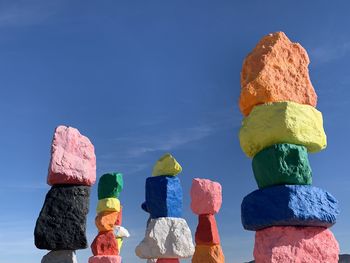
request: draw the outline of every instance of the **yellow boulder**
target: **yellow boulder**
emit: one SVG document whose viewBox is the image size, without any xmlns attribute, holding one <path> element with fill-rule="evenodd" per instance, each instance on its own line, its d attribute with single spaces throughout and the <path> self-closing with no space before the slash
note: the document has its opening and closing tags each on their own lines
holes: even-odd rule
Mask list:
<svg viewBox="0 0 350 263">
<path fill-rule="evenodd" d="M 120 253 L 123 242 L 123 239 L 121 238 L 116 238 L 118 250 L 119 252 Z"/>
<path fill-rule="evenodd" d="M 305 146 L 309 152 L 317 152 L 325 148 L 327 144 L 326 137 L 323 127 L 323 120 L 321 112 L 311 106 L 300 104 L 293 102 L 274 102 L 255 106 L 249 115 L 243 121 L 239 134 L 241 148 L 247 156 L 254 157 L 256 153 L 269 146 L 279 143 L 287 143 L 301 145 Z"/>
<path fill-rule="evenodd" d="M 182 167 L 181 166 L 171 154 L 167 153 L 158 160 L 153 169 L 152 175 L 155 176 L 167 175 L 174 176 L 181 172 L 182 171 Z"/>
<path fill-rule="evenodd" d="M 105 198 L 98 201 L 97 210 L 96 208 L 97 213 L 106 212 L 104 211 L 116 212 L 120 212 L 120 203 L 119 199 L 115 198 Z"/>
</svg>

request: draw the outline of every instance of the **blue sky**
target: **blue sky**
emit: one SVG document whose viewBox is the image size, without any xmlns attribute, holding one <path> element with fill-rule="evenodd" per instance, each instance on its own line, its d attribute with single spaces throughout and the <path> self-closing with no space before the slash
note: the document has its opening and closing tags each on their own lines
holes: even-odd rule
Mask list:
<svg viewBox="0 0 350 263">
<path fill-rule="evenodd" d="M 194 233 L 198 218 L 189 209 L 189 192 L 192 178 L 201 177 L 219 181 L 223 186 L 223 206 L 217 217 L 223 249 L 228 262 L 239 263 L 253 259 L 254 232 L 243 231 L 240 220 L 240 204 L 243 197 L 257 188 L 251 169 L 251 160 L 244 156 L 239 146 L 238 131 L 242 117 L 238 109 L 240 87 L 239 76 L 243 59 L 252 49 L 261 37 L 271 32 L 283 31 L 294 41 L 301 43 L 307 50 L 311 59 L 310 70 L 311 79 L 319 97 L 318 109 L 323 112 L 325 129 L 328 136 L 328 148 L 324 151 L 310 156 L 315 185 L 326 189 L 339 199 L 342 212 L 336 225 L 332 229 L 340 243 L 342 253 L 350 252 L 350 218 L 349 193 L 350 181 L 348 165 L 349 131 L 350 78 L 349 74 L 350 40 L 348 11 L 350 4 L 343 0 L 332 4 L 328 1 L 190 1 L 186 0 L 170 1 L 33 1 L 1 0 L 0 5 L 0 161 L 1 166 L 0 205 L 0 263 L 37 263 L 46 252 L 35 248 L 33 240 L 34 225 L 49 187 L 46 182 L 50 145 L 54 128 L 61 124 L 76 127 L 95 144 L 98 176 L 110 171 L 124 172 L 125 188 L 120 198 L 124 208 L 124 225 L 130 230 L 132 237 L 125 241 L 122 255 L 126 263 L 142 262 L 134 254 L 134 249 L 144 234 L 147 215 L 139 208 L 144 199 L 144 183 L 156 160 L 165 152 L 171 152 L 184 167 L 181 176 L 184 192 L 184 215 Z M 88 234 L 90 243 L 97 233 L 93 222 L 97 197 L 95 185 L 92 192 L 88 225 Z M 78 262 L 86 262 L 91 253 L 90 248 L 78 252 Z"/>
</svg>

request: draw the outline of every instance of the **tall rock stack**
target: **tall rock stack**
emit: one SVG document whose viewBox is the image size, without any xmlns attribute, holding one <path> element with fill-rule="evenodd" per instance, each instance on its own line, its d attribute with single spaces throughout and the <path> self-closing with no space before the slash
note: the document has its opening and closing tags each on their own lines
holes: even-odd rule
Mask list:
<svg viewBox="0 0 350 263">
<path fill-rule="evenodd" d="M 35 244 L 37 248 L 51 250 L 48 254 L 43 257 L 41 263 L 66 262 L 77 262 L 75 252 L 75 250 L 87 248 L 86 229 L 86 218 L 89 208 L 89 204 L 90 186 L 94 184 L 96 179 L 96 158 L 93 145 L 88 138 L 80 134 L 78 130 L 72 127 L 58 126 L 55 131 L 51 148 L 51 157 L 47 179 L 47 183 L 52 186 L 46 196 L 44 204 L 37 220 L 34 232 Z"/>
<path fill-rule="evenodd" d="M 121 226 L 122 222 L 122 207 L 118 198 L 123 188 L 123 175 L 120 173 L 106 173 L 99 179 L 98 188 L 98 196 L 97 215 L 95 219 L 95 223 L 98 230 L 98 234 L 91 245 L 91 248 L 94 256 L 89 258 L 89 263 L 120 263 L 122 262 L 120 254 L 123 241 L 123 238 L 129 237 L 129 233 L 125 228 Z"/>
<path fill-rule="evenodd" d="M 192 256 L 194 252 L 194 247 L 191 232 L 186 221 L 182 217 L 182 200 L 183 196 L 182 189 L 179 178 L 175 176 L 183 170 L 180 165 L 171 154 L 166 154 L 160 158 L 154 167 L 152 177 L 146 178 L 146 200 L 142 205 L 143 210 L 150 214 L 144 239 L 141 242 L 136 248 L 135 252 L 138 257 L 145 259 L 157 259 L 156 263 L 178 263 L 180 258 L 188 258 Z"/>
<path fill-rule="evenodd" d="M 222 202 L 222 188 L 219 183 L 206 179 L 195 178 L 192 183 L 191 192 L 191 208 L 194 213 L 198 215 L 198 224 L 195 235 L 195 241 L 196 243 L 195 252 L 192 259 L 192 263 L 224 263 L 225 261 L 224 255 L 220 243 L 220 239 L 215 217 L 214 215 L 219 212 Z"/>
<path fill-rule="evenodd" d="M 297 43 L 292 43 L 282 31 L 265 36 L 245 59 L 241 75 L 241 84 L 240 109 L 245 116 L 239 133 L 241 147 L 247 156 L 253 159 L 252 165 L 255 178 L 260 188 L 244 198 L 241 207 L 242 223 L 245 229 L 256 231 L 255 241 L 254 256 L 257 263 L 277 262 L 282 263 L 290 262 L 311 263 L 322 262 L 333 263 L 338 262 L 339 246 L 332 233 L 328 228 L 336 222 L 336 217 L 339 213 L 337 200 L 329 193 L 312 185 L 312 174 L 308 158 L 308 152 L 318 152 L 326 147 L 326 136 L 324 132 L 322 114 L 315 108 L 317 96 L 309 78 L 308 68 L 309 58 L 303 47 Z"/>
</svg>

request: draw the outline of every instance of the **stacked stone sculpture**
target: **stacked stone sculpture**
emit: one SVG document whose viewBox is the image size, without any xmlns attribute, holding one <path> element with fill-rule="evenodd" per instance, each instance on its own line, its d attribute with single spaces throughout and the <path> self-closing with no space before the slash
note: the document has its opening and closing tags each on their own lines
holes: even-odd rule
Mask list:
<svg viewBox="0 0 350 263">
<path fill-rule="evenodd" d="M 260 263 L 271 262 L 275 263 L 298 262 L 312 263 L 321 262 L 333 263 L 338 262 L 339 246 L 334 236 L 328 228 L 333 225 L 339 212 L 337 200 L 329 193 L 312 185 L 312 173 L 308 159 L 308 152 L 317 152 L 323 150 L 326 146 L 326 137 L 323 127 L 322 114 L 316 108 L 317 96 L 309 78 L 308 68 L 309 60 L 307 53 L 301 45 L 291 42 L 282 31 L 265 36 L 245 59 L 241 75 L 241 84 L 240 109 L 245 116 L 239 133 L 241 147 L 248 157 L 253 158 L 252 165 L 255 178 L 259 188 L 244 198 L 241 207 L 242 223 L 245 229 L 256 231 L 254 252 L 255 262 Z"/>
<path fill-rule="evenodd" d="M 120 263 L 122 262 L 120 254 L 123 238 L 129 237 L 129 233 L 125 228 L 121 226 L 122 222 L 122 207 L 118 198 L 123 188 L 123 175 L 120 173 L 106 173 L 99 179 L 98 188 L 98 196 L 97 215 L 95 219 L 95 224 L 98 230 L 98 234 L 91 245 L 93 256 L 89 258 L 89 263 Z"/>
<path fill-rule="evenodd" d="M 142 209 L 149 213 L 150 217 L 148 221 L 145 237 L 136 248 L 135 252 L 138 257 L 149 260 L 153 259 L 157 259 L 156 263 L 178 263 L 180 258 L 188 258 L 192 256 L 194 252 L 194 247 L 191 232 L 186 221 L 182 217 L 182 200 L 183 196 L 182 189 L 179 178 L 175 176 L 183 170 L 180 165 L 171 154 L 166 154 L 160 158 L 154 167 L 152 177 L 146 178 L 146 200 L 142 205 Z"/>
<path fill-rule="evenodd" d="M 219 183 L 206 179 L 195 178 L 192 183 L 191 192 L 191 208 L 194 213 L 198 215 L 198 224 L 195 235 L 195 244 L 196 242 L 195 252 L 192 258 L 192 263 L 224 263 L 225 261 L 224 255 L 220 243 L 220 239 L 215 217 L 214 215 L 220 210 L 222 202 L 222 189 Z"/>
<path fill-rule="evenodd" d="M 67 263 L 77 262 L 75 252 L 75 250 L 87 248 L 86 229 L 86 218 L 89 208 L 89 203 L 90 187 L 95 183 L 96 177 L 96 158 L 93 145 L 88 138 L 84 136 L 75 128 L 63 126 L 58 126 L 55 131 L 53 138 L 51 149 L 51 157 L 47 180 L 48 184 L 52 186 L 46 196 L 44 204 L 37 220 L 34 232 L 35 244 L 37 248 L 51 250 L 48 254 L 44 256 L 41 262 L 44 263 L 63 262 Z"/>
</svg>

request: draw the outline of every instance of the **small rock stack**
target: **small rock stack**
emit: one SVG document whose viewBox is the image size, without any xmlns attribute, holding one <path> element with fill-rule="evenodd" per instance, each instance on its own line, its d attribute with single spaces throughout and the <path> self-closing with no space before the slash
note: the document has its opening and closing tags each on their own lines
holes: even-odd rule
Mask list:
<svg viewBox="0 0 350 263">
<path fill-rule="evenodd" d="M 92 251 L 94 256 L 89 258 L 89 263 L 121 263 L 121 258 L 120 254 L 123 238 L 130 236 L 127 230 L 121 226 L 122 222 L 122 207 L 118 198 L 123 188 L 123 175 L 120 173 L 106 173 L 99 179 L 98 188 L 98 198 L 97 215 L 95 219 L 95 223 L 99 233 L 95 238 L 91 246 Z"/>
<path fill-rule="evenodd" d="M 34 234 L 36 248 L 42 249 L 53 250 L 43 257 L 41 263 L 64 262 L 77 262 L 75 252 L 78 249 L 83 249 L 87 247 L 86 230 L 86 218 L 89 208 L 89 204 L 90 186 L 94 184 L 96 179 L 96 158 L 93 145 L 87 137 L 81 135 L 77 129 L 70 127 L 62 126 L 58 126 L 55 131 L 51 148 L 51 157 L 47 179 L 47 183 L 52 186 L 46 196 L 44 204 L 36 223 Z"/>
<path fill-rule="evenodd" d="M 180 258 L 188 258 L 192 256 L 194 252 L 194 246 L 192 240 L 191 232 L 186 222 L 182 217 L 182 200 L 183 196 L 182 189 L 179 178 L 175 176 L 183 170 L 180 165 L 171 154 L 166 154 L 160 158 L 154 167 L 152 177 L 146 178 L 146 200 L 142 205 L 142 209 L 149 213 L 150 217 L 148 221 L 145 237 L 136 248 L 135 252 L 138 257 L 145 259 L 158 259 L 156 263 L 178 263 Z"/>
<path fill-rule="evenodd" d="M 192 183 L 191 192 L 191 208 L 194 213 L 198 215 L 198 224 L 195 235 L 195 241 L 196 243 L 195 252 L 192 259 L 192 263 L 224 263 L 225 261 L 224 255 L 220 243 L 220 239 L 215 217 L 214 215 L 220 210 L 222 202 L 222 188 L 219 183 L 206 179 L 195 178 Z"/>
<path fill-rule="evenodd" d="M 336 222 L 336 217 L 339 213 L 337 200 L 329 193 L 312 185 L 312 174 L 308 158 L 308 152 L 318 152 L 326 147 L 326 136 L 324 132 L 322 114 L 315 108 L 317 96 L 309 78 L 308 70 L 309 58 L 302 46 L 289 40 L 283 32 L 278 32 L 264 37 L 244 61 L 241 76 L 241 86 L 240 109 L 245 116 L 239 133 L 241 147 L 248 157 L 253 158 L 253 172 L 259 188 L 244 198 L 241 207 L 242 223 L 245 229 L 256 231 L 254 254 L 256 263 L 275 262 L 304 262 L 311 263 L 322 262 L 333 263 L 338 262 L 339 246 L 332 233 L 327 229 Z"/>
</svg>

